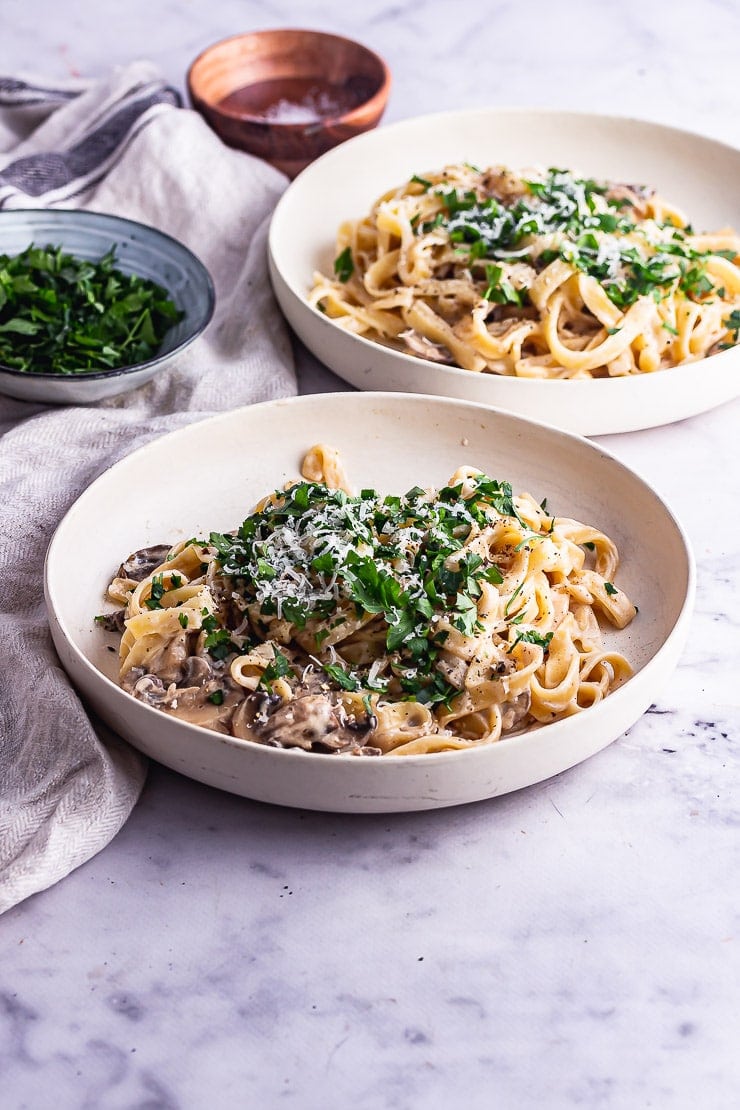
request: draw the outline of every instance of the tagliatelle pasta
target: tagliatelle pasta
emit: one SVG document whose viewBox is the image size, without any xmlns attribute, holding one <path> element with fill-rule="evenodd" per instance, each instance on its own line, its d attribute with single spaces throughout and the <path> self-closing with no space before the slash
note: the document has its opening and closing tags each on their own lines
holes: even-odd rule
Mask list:
<svg viewBox="0 0 740 1110">
<path fill-rule="evenodd" d="M 333 276 L 317 273 L 308 300 L 347 331 L 398 347 L 413 355 L 476 372 L 540 379 L 611 377 L 648 373 L 703 358 L 737 342 L 740 325 L 740 240 L 733 229 L 697 235 L 681 212 L 650 188 L 583 179 L 566 170 L 518 173 L 501 166 L 483 170 L 463 164 L 415 177 L 380 197 L 366 217 L 346 222 L 339 228 Z"/>
<path fill-rule="evenodd" d="M 222 733 L 278 747 L 358 755 L 409 755 L 472 748 L 591 708 L 632 674 L 626 657 L 604 646 L 600 621 L 625 629 L 637 610 L 615 582 L 619 557 L 614 543 L 595 526 L 551 514 L 543 504 L 470 466 L 460 467 L 440 489 L 415 487 L 400 497 L 365 489 L 352 496 L 337 451 L 319 444 L 305 455 L 301 480 L 266 496 L 235 532 L 145 549 L 128 557 L 109 586 L 108 597 L 124 608 L 100 621 L 120 629 L 120 680 L 125 691 L 158 709 Z"/>
</svg>

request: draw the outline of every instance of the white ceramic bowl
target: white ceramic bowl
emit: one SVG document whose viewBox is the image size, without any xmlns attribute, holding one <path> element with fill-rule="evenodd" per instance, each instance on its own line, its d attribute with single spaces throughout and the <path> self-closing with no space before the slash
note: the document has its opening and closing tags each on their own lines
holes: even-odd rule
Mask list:
<svg viewBox="0 0 740 1110">
<path fill-rule="evenodd" d="M 490 109 L 449 113 L 413 119 L 352 139 L 309 166 L 285 192 L 274 214 L 270 231 L 270 273 L 277 298 L 291 326 L 310 350 L 338 375 L 358 388 L 420 392 L 486 403 L 587 436 L 627 431 L 669 423 L 709 409 L 740 395 L 740 346 L 705 360 L 660 372 L 611 380 L 541 381 L 476 373 L 430 362 L 349 333 L 306 302 L 315 270 L 332 273 L 337 228 L 343 220 L 363 217 L 380 194 L 418 174 L 464 160 L 479 165 L 503 163 L 515 168 L 558 165 L 598 178 L 650 184 L 687 213 L 698 230 L 740 225 L 740 151 L 718 142 L 666 126 L 624 118 L 539 110 Z"/>
<path fill-rule="evenodd" d="M 656 698 L 676 662 L 686 636 L 693 594 L 693 563 L 685 536 L 666 506 L 640 478 L 590 441 L 467 402 L 400 394 L 339 393 L 275 401 L 234 411 L 172 433 L 137 451 L 108 470 L 85 491 L 60 524 L 48 551 L 45 584 L 52 635 L 63 665 L 91 708 L 113 729 L 151 757 L 184 774 L 217 787 L 263 801 L 320 810 L 370 812 L 427 809 L 492 797 L 542 780 L 594 754 L 631 726 Z M 401 492 L 416 484 L 443 484 L 459 464 L 470 463 L 548 502 L 549 510 L 596 524 L 615 540 L 623 556 L 618 580 L 641 611 L 626 631 L 606 633 L 605 639 L 627 655 L 635 668 L 634 676 L 599 705 L 573 717 L 481 749 L 409 757 L 365 759 L 275 749 L 220 735 L 178 720 L 135 700 L 117 686 L 117 656 L 107 649 L 112 640 L 92 622 L 105 607 L 104 590 L 122 559 L 139 547 L 237 527 L 262 494 L 297 476 L 305 449 L 322 440 L 339 448 L 354 486 Z"/>
</svg>

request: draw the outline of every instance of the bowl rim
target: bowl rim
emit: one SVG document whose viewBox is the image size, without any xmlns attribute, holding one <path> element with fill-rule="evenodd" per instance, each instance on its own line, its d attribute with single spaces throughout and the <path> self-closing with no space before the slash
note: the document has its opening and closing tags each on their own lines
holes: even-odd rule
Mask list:
<svg viewBox="0 0 740 1110">
<path fill-rule="evenodd" d="M 4 218 L 14 215 L 26 217 L 33 221 L 33 217 L 79 217 L 91 223 L 117 227 L 121 230 L 141 228 L 161 240 L 170 242 L 193 263 L 194 270 L 201 280 L 206 299 L 203 312 L 182 340 L 167 352 L 158 353 L 147 360 L 101 371 L 78 371 L 67 374 L 46 371 L 34 372 L 19 370 L 0 362 L 0 375 L 6 375 L 27 381 L 36 380 L 50 382 L 70 382 L 77 383 L 114 378 L 157 366 L 181 351 L 196 339 L 206 328 L 213 316 L 216 300 L 215 288 L 211 274 L 197 254 L 176 237 L 149 224 L 110 213 L 88 209 L 36 208 L 15 208 L 0 211 L 0 230 Z"/>
<path fill-rule="evenodd" d="M 379 67 L 382 81 L 372 95 L 350 110 L 336 115 L 322 116 L 319 124 L 321 128 L 339 121 L 352 122 L 359 111 L 366 112 L 369 107 L 382 111 L 390 92 L 392 81 L 390 68 L 381 55 L 363 43 L 346 35 L 310 28 L 293 27 L 281 28 L 275 27 L 237 33 L 215 41 L 203 49 L 191 62 L 186 73 L 186 85 L 192 102 L 202 104 L 209 110 L 225 118 L 250 124 L 257 124 L 265 128 L 275 128 L 287 134 L 294 130 L 305 131 L 306 123 L 285 122 L 269 119 L 264 115 L 226 109 L 196 91 L 193 78 L 195 69 L 212 53 L 232 42 L 249 38 L 256 38 L 266 35 L 310 35 L 320 39 L 345 43 L 358 48 L 371 58 Z"/>
</svg>

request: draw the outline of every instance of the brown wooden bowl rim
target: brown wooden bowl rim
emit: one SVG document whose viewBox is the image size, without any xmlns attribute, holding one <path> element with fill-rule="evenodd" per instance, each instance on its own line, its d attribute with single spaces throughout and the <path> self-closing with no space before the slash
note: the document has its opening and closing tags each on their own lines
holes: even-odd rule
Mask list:
<svg viewBox="0 0 740 1110">
<path fill-rule="evenodd" d="M 263 115 L 221 108 L 196 90 L 193 80 L 194 70 L 208 55 L 231 42 L 247 38 L 257 38 L 267 34 L 306 35 L 342 42 L 358 48 L 371 57 L 380 67 L 382 79 L 377 91 L 369 98 L 349 111 L 333 116 L 321 117 L 319 126 L 323 127 L 340 122 L 352 123 L 358 114 L 367 115 L 369 107 L 381 114 L 389 94 L 391 83 L 390 69 L 382 57 L 366 45 L 346 36 L 310 29 L 290 27 L 266 29 L 248 32 L 240 32 L 217 41 L 202 50 L 194 59 L 188 68 L 186 78 L 188 91 L 193 103 L 202 105 L 210 111 L 226 119 L 278 129 L 289 133 L 294 128 L 297 132 L 306 129 L 307 123 L 288 123 L 268 119 Z"/>
</svg>

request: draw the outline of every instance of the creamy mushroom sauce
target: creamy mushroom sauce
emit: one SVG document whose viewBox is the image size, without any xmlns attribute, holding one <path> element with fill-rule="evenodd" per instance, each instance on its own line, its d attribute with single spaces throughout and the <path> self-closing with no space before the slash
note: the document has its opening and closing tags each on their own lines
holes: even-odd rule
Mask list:
<svg viewBox="0 0 740 1110">
<path fill-rule="evenodd" d="M 150 659 L 148 668 L 134 667 L 121 679 L 122 688 L 139 700 L 159 710 L 176 713 L 178 718 L 209 729 L 279 748 L 298 748 L 314 752 L 380 755 L 380 750 L 367 743 L 376 723 L 375 715 L 366 713 L 359 718 L 347 713 L 328 683 L 314 672 L 308 657 L 299 659 L 296 652 L 283 647 L 284 654 L 304 672 L 304 680 L 296 687 L 293 700 L 285 705 L 280 697 L 265 690 L 248 692 L 231 679 L 227 662 L 213 658 L 207 651 L 197 655 L 198 633 L 184 630 Z M 142 581 L 162 563 L 170 549 L 169 545 L 162 544 L 141 549 L 131 554 L 118 569 L 117 577 L 135 582 Z M 123 628 L 124 609 L 98 619 L 105 631 L 121 634 Z M 210 699 L 223 692 L 223 701 L 218 705 Z"/>
</svg>

